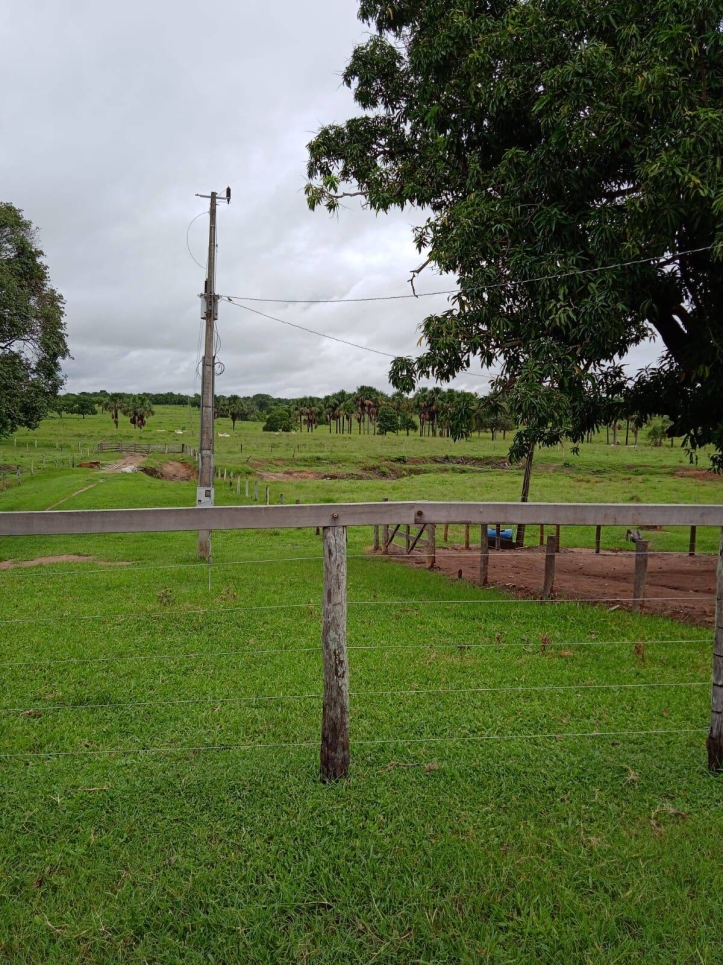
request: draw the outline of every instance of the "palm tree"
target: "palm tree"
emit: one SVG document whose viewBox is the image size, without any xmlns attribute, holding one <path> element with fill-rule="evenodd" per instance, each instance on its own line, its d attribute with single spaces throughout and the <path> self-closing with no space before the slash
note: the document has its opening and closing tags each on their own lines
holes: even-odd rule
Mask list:
<svg viewBox="0 0 723 965">
<path fill-rule="evenodd" d="M 128 416 L 131 424 L 140 430 L 146 425 L 147 419 L 155 414 L 148 395 L 134 395 L 125 404 L 121 411 L 124 415 Z"/>
<path fill-rule="evenodd" d="M 102 401 L 102 412 L 109 412 L 117 430 L 118 429 L 119 423 L 119 414 L 124 403 L 124 397 L 119 394 L 115 393 L 108 396 Z"/>
</svg>

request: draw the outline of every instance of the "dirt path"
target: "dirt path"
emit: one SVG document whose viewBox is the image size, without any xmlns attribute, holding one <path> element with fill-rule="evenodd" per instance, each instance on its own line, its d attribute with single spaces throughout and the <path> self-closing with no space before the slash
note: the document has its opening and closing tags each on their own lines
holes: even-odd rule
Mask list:
<svg viewBox="0 0 723 965">
<path fill-rule="evenodd" d="M 137 467 L 142 464 L 146 457 L 144 454 L 136 453 L 126 455 L 120 460 L 105 467 L 100 471 L 104 473 L 115 473 L 132 471 Z"/>
<path fill-rule="evenodd" d="M 711 555 L 689 557 L 683 553 L 650 555 L 648 569 L 644 612 L 664 615 L 686 623 L 713 625 L 715 613 L 716 573 L 717 556 Z M 554 588 L 554 598 L 615 601 L 602 604 L 610 608 L 629 609 L 633 583 L 634 553 L 627 551 L 596 554 L 588 549 L 564 549 L 557 555 Z M 489 584 L 523 597 L 539 597 L 543 581 L 545 550 L 536 547 L 520 551 L 490 550 Z M 476 582 L 479 570 L 479 552 L 452 546 L 436 550 L 437 569 L 448 576 Z M 425 567 L 424 555 L 405 557 L 401 549 L 392 546 L 392 555 L 406 564 L 417 567 Z"/>
<path fill-rule="evenodd" d="M 0 561 L 0 570 L 8 570 L 18 568 L 22 568 L 51 565 L 57 563 L 94 563 L 101 566 L 128 566 L 133 564 L 128 561 L 104 561 L 92 556 L 85 556 L 73 554 L 65 554 L 61 555 L 41 557 L 30 560 L 6 560 Z"/>
<path fill-rule="evenodd" d="M 48 507 L 46 507 L 45 511 L 49 511 L 54 509 L 58 506 L 73 498 L 78 495 L 95 487 L 99 483 L 93 483 L 90 485 L 82 488 L 67 496 Z"/>
</svg>

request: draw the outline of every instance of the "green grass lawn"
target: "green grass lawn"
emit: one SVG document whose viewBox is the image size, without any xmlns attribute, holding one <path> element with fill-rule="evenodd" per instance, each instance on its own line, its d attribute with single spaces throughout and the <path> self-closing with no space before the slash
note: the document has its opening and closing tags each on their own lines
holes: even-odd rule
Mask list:
<svg viewBox="0 0 723 965">
<path fill-rule="evenodd" d="M 211 566 L 195 561 L 195 534 L 0 539 L 0 559 L 79 553 L 130 566 L 73 563 L 0 571 L 0 934 L 0 959 L 13 962 L 312 963 L 721 962 L 721 784 L 705 768 L 711 650 L 710 632 L 656 618 L 567 603 L 527 603 L 368 555 L 370 530 L 349 531 L 349 642 L 352 725 L 351 779 L 328 787 L 317 781 L 321 701 L 321 540 L 308 530 L 217 533 Z M 399 466 L 398 454 L 504 456 L 502 443 L 373 437 L 269 436 L 250 424 L 220 442 L 218 464 L 249 473 L 298 469 L 346 477 L 270 481 L 273 500 L 444 499 L 514 499 L 519 493 L 520 471 L 415 463 L 428 471 L 378 479 L 364 466 Z M 558 451 L 540 454 L 532 499 L 719 502 L 719 482 L 673 475 L 684 462 L 678 450 L 613 450 L 597 442 L 575 458 Z M 47 469 L 0 495 L 0 509 L 42 509 L 68 496 L 64 509 L 192 504 L 195 484 L 89 470 Z M 37 446 L 96 444 L 115 432 L 107 417 L 83 420 L 66 417 L 40 427 Z M 651 533 L 656 549 L 688 546 L 686 532 Z M 180 427 L 188 413 L 168 408 L 150 427 Z M 218 485 L 217 502 L 246 502 L 227 486 Z M 8 464 L 25 436 L 0 452 Z M 712 549 L 717 535 L 699 532 L 699 544 Z M 567 541 L 590 539 L 586 530 L 569 530 Z M 613 531 L 609 545 L 625 545 Z"/>
</svg>

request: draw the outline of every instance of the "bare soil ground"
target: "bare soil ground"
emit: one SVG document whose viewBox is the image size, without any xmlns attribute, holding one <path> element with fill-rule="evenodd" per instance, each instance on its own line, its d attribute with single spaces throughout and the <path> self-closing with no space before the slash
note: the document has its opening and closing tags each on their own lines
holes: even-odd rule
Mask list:
<svg viewBox="0 0 723 965">
<path fill-rule="evenodd" d="M 152 477 L 170 481 L 185 482 L 197 478 L 197 472 L 196 468 L 184 462 L 176 461 L 168 461 L 158 468 L 154 467 L 142 467 L 141 471 Z"/>
<path fill-rule="evenodd" d="M 122 459 L 103 468 L 104 473 L 110 472 L 114 473 L 126 470 L 130 467 L 137 467 L 142 464 L 146 457 L 144 454 L 136 453 L 125 455 Z"/>
<path fill-rule="evenodd" d="M 92 556 L 87 556 L 71 554 L 40 557 L 30 560 L 6 560 L 0 561 L 0 570 L 50 565 L 58 563 L 93 563 L 103 566 L 127 566 L 133 564 L 128 561 L 104 561 Z"/>
<path fill-rule="evenodd" d="M 643 612 L 663 615 L 683 622 L 702 625 L 713 625 L 715 613 L 716 571 L 717 556 L 703 554 L 692 557 L 682 554 L 650 555 Z M 563 549 L 557 556 L 553 596 L 558 599 L 598 601 L 608 608 L 630 609 L 633 583 L 634 553 L 625 551 L 596 554 L 589 549 Z M 523 597 L 539 597 L 543 583 L 545 552 L 544 548 L 533 547 L 524 550 L 490 551 L 489 584 Z M 479 573 L 479 549 L 466 551 L 463 547 L 451 546 L 436 549 L 436 568 L 449 577 L 477 582 Z M 399 547 L 390 547 L 391 555 L 408 565 L 422 567 L 426 566 L 423 552 L 407 558 Z"/>
</svg>

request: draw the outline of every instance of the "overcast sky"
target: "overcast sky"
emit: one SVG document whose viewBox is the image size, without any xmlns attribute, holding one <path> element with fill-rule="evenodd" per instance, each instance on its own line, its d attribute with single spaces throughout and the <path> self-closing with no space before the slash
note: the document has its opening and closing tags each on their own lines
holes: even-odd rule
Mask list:
<svg viewBox="0 0 723 965">
<path fill-rule="evenodd" d="M 366 29 L 356 18 L 357 0 L 280 0 L 265 5 L 214 0 L 125 0 L 121 5 L 85 0 L 25 0 L 6 5 L 1 24 L 0 180 L 2 199 L 15 203 L 38 228 L 54 284 L 66 298 L 70 354 L 67 390 L 195 391 L 203 270 L 194 263 L 185 244 L 189 223 L 208 204 L 194 195 L 232 186 L 232 205 L 219 207 L 217 288 L 221 294 L 295 298 L 354 297 L 407 293 L 409 272 L 421 261 L 411 241 L 411 225 L 423 217 L 418 211 L 376 217 L 353 202 L 336 218 L 308 211 L 303 194 L 307 141 L 322 124 L 346 119 L 354 109 L 351 95 L 339 79 L 354 44 L 365 39 Z M 389 359 L 309 335 L 222 302 L 219 321 L 224 375 L 216 381 L 218 393 L 321 394 L 366 383 L 386 389 Z M 269 314 L 395 354 L 414 353 L 418 325 L 433 305 L 444 306 L 444 296 L 431 299 L 327 306 L 255 305 Z M 191 225 L 188 242 L 197 261 L 205 263 L 208 217 L 204 214 Z M 455 387 L 485 391 L 487 381 L 467 376 L 454 381 Z M 417 288 L 430 291 L 450 284 L 427 274 Z M 648 346 L 637 354 L 641 360 L 656 354 Z"/>
</svg>

